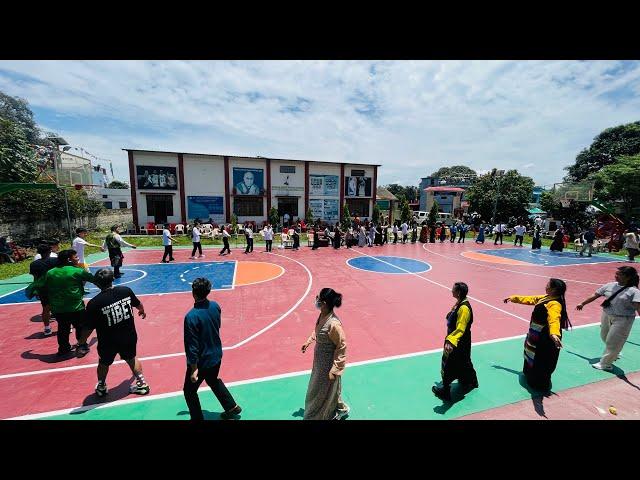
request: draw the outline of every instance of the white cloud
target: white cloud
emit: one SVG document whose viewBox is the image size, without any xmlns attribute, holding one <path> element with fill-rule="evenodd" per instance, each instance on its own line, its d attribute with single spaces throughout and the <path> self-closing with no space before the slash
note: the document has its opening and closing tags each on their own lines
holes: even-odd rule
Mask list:
<svg viewBox="0 0 640 480">
<path fill-rule="evenodd" d="M 589 62 L 565 61 L 254 61 L 250 62 L 120 61 L 1 61 L 0 66 L 0 91 L 26 98 L 36 110 L 47 109 L 63 116 L 45 121 L 69 141 L 103 157 L 112 158 L 118 175 L 128 178 L 127 159 L 122 147 L 376 163 L 382 164 L 380 183 L 400 182 L 417 186 L 419 179 L 446 165 L 465 164 L 477 170 L 519 168 L 541 185 L 559 181 L 580 150 L 590 144 L 594 136 L 606 128 L 640 119 L 640 63 L 603 61 Z"/>
</svg>

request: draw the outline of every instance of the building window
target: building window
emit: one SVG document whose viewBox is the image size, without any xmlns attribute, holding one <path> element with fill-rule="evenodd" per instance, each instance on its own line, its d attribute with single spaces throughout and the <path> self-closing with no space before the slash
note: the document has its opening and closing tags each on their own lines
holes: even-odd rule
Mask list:
<svg viewBox="0 0 640 480">
<path fill-rule="evenodd" d="M 111 209 L 113 208 L 112 206 L 112 202 L 110 201 L 106 202 L 103 202 L 104 207 L 107 209 Z"/>
<path fill-rule="evenodd" d="M 102 198 L 108 198 L 108 195 L 102 195 Z"/>
<path fill-rule="evenodd" d="M 234 199 L 234 213 L 238 216 L 263 216 L 263 197 L 254 198 L 245 198 L 237 196 Z"/>
<path fill-rule="evenodd" d="M 288 213 L 292 219 L 298 216 L 298 197 L 278 197 L 278 204 L 277 208 L 279 217 L 283 217 L 285 213 Z"/>
<path fill-rule="evenodd" d="M 280 166 L 280 173 L 291 174 L 295 174 L 295 166 Z"/>
<path fill-rule="evenodd" d="M 350 214 L 353 217 L 357 216 L 360 217 L 369 217 L 369 211 L 370 201 L 367 199 L 347 199 L 346 202 L 348 206 Z"/>
<path fill-rule="evenodd" d="M 167 216 L 173 216 L 173 195 L 146 195 L 147 215 L 154 218 L 154 223 L 167 223 Z"/>
<path fill-rule="evenodd" d="M 365 170 L 351 170 L 351 176 L 365 176 Z"/>
<path fill-rule="evenodd" d="M 119 202 L 119 207 L 120 209 L 124 209 L 128 208 L 127 202 Z"/>
</svg>

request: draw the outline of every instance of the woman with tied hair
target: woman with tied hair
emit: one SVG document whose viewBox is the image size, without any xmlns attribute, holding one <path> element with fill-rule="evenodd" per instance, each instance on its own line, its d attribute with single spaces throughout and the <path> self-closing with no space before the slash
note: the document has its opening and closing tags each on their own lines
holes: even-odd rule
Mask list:
<svg viewBox="0 0 640 480">
<path fill-rule="evenodd" d="M 346 339 L 340 319 L 334 314 L 334 308 L 340 307 L 342 302 L 342 295 L 329 288 L 323 288 L 316 297 L 316 307 L 320 312 L 313 332 L 302 347 L 302 353 L 305 353 L 310 344 L 315 341 L 313 364 L 305 401 L 304 420 L 339 420 L 347 416 L 350 409 L 343 401 L 341 397 L 342 384 L 341 377 L 346 365 Z"/>
<path fill-rule="evenodd" d="M 611 282 L 602 286 L 590 297 L 575 307 L 579 311 L 587 304 L 602 296 L 607 298 L 601 305 L 603 309 L 601 317 L 601 338 L 605 345 L 605 350 L 599 362 L 592 364 L 593 368 L 609 371 L 613 369 L 613 363 L 617 360 L 630 333 L 636 314 L 640 315 L 640 303 L 639 276 L 637 270 L 630 266 L 618 267 L 615 276 L 615 282 Z"/>
<path fill-rule="evenodd" d="M 549 391 L 551 387 L 551 376 L 556 367 L 562 345 L 562 329 L 568 329 L 571 325 L 568 317 L 565 300 L 566 285 L 563 280 L 551 278 L 546 285 L 546 295 L 525 296 L 513 295 L 504 299 L 504 303 L 512 302 L 527 305 L 534 305 L 528 333 L 524 345 L 524 357 L 523 372 L 531 388 L 542 391 Z"/>
<path fill-rule="evenodd" d="M 470 303 L 467 299 L 468 287 L 466 283 L 456 282 L 451 290 L 456 302 L 446 317 L 447 327 L 447 336 L 444 344 L 441 369 L 442 387 L 432 386 L 432 391 L 440 400 L 451 401 L 450 386 L 453 381 L 457 379 L 467 392 L 478 387 L 478 382 L 476 372 L 471 361 L 471 325 L 473 321 L 473 314 Z"/>
</svg>

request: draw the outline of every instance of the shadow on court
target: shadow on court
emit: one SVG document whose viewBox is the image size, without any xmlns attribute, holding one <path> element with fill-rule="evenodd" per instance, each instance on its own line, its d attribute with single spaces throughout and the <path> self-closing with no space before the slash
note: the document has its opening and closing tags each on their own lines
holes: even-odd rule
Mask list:
<svg viewBox="0 0 640 480">
<path fill-rule="evenodd" d="M 293 412 L 291 416 L 294 417 L 303 418 L 304 416 L 305 409 L 303 408 L 301 408 L 294 412 Z"/>
<path fill-rule="evenodd" d="M 205 420 L 221 421 L 222 419 L 220 416 L 222 412 L 214 412 L 204 409 L 202 410 L 204 419 Z M 178 412 L 177 416 L 189 416 L 189 412 L 188 410 L 186 411 L 182 411 Z M 189 418 L 186 419 L 190 419 L 190 416 Z"/>
<path fill-rule="evenodd" d="M 613 366 L 613 370 L 609 371 L 610 372 L 605 371 L 606 373 L 610 373 L 620 379 L 634 388 L 640 390 L 639 386 L 631 382 L 626 375 L 624 370 L 614 364 Z M 574 355 L 587 361 L 591 364 L 598 362 L 601 357 L 589 358 L 574 352 L 567 350 L 567 353 Z M 627 343 L 633 343 L 632 341 Z"/>
<path fill-rule="evenodd" d="M 131 376 L 127 379 L 123 380 L 120 384 L 113 388 L 109 387 L 108 394 L 103 397 L 98 397 L 95 393 L 95 391 L 88 395 L 83 401 L 82 405 L 83 407 L 90 406 L 97 406 L 114 401 L 120 400 L 130 395 L 133 397 L 138 395 L 132 394 L 129 391 L 129 387 L 135 378 Z M 70 414 L 78 415 L 90 410 L 91 409 L 85 409 L 84 411 L 72 412 Z M 107 386 L 109 379 L 107 376 Z"/>
<path fill-rule="evenodd" d="M 518 381 L 521 387 L 525 389 L 530 394 L 534 410 L 540 417 L 547 418 L 544 408 L 543 399 L 557 394 L 550 390 L 546 392 L 532 388 L 527 382 L 526 377 L 522 371 L 513 370 L 509 368 L 494 364 L 492 367 L 496 369 L 508 372 L 518 376 Z"/>
<path fill-rule="evenodd" d="M 75 358 L 75 349 L 63 355 L 57 355 L 56 351 L 49 353 L 45 354 L 37 353 L 33 353 L 33 350 L 28 350 L 20 354 L 22 359 L 33 360 L 38 360 L 44 363 L 53 364 L 58 363 L 69 360 Z M 93 337 L 88 343 L 90 347 L 97 343 L 97 337 Z M 38 334 L 34 334 L 29 337 L 25 337 L 29 339 L 36 338 L 41 338 L 36 336 Z M 55 331 L 52 336 L 56 335 Z"/>
<path fill-rule="evenodd" d="M 451 393 L 451 401 L 441 400 L 443 405 L 439 405 L 433 408 L 433 411 L 438 414 L 444 415 L 455 403 L 459 402 L 465 398 L 467 394 L 474 390 L 464 386 L 457 382 L 451 384 L 450 395 Z M 430 390 L 430 395 L 435 395 Z M 437 383 L 439 387 L 443 384 Z"/>
</svg>

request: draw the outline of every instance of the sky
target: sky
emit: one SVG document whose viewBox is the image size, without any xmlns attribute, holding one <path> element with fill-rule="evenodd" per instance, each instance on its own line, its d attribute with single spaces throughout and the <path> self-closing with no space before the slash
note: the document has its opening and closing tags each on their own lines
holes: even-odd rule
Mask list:
<svg viewBox="0 0 640 480">
<path fill-rule="evenodd" d="M 568 165 L 603 129 L 640 120 L 640 61 L 438 61 L 0 61 L 0 91 L 27 99 L 41 129 L 58 133 L 73 146 L 112 161 L 116 178 L 129 180 L 127 156 L 122 148 L 381 164 L 379 184 L 415 185 L 442 166 L 465 165 L 482 172 L 495 168 L 514 169 L 533 178 L 539 186 L 560 182 Z"/>
</svg>

